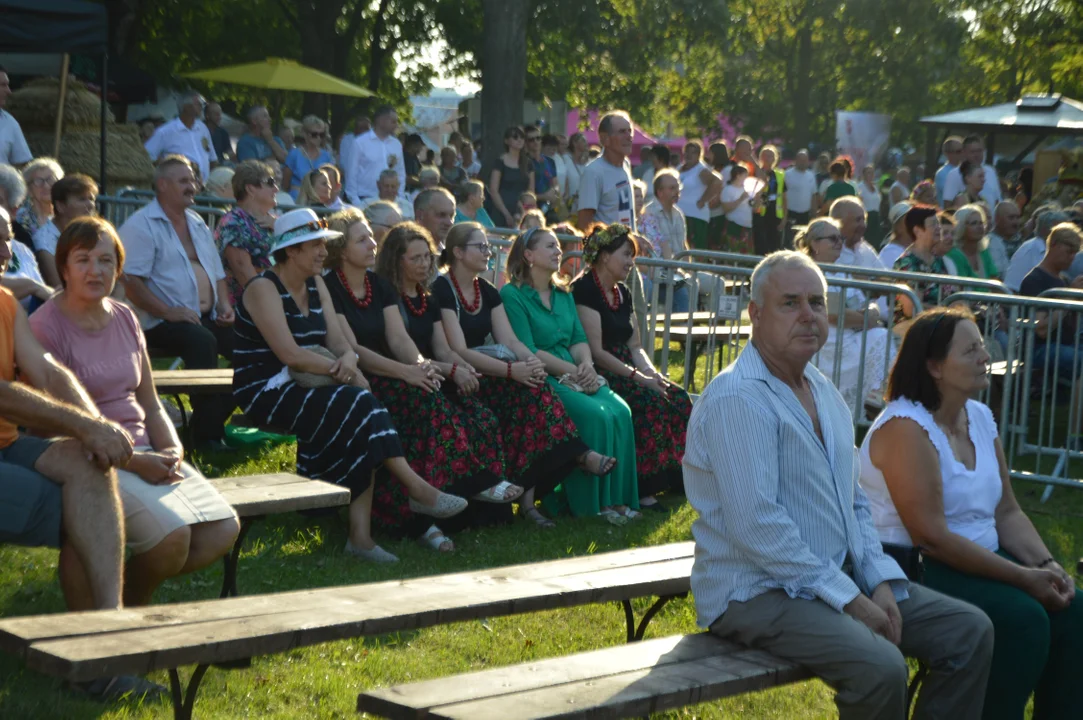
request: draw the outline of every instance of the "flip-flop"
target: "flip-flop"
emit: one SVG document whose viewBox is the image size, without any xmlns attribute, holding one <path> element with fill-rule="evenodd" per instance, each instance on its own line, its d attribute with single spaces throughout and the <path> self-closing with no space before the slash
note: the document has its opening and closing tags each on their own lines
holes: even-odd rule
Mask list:
<svg viewBox="0 0 1083 720">
<path fill-rule="evenodd" d="M 596 451 L 590 450 L 578 461 L 578 467 L 589 474 L 593 475 L 597 477 L 602 477 L 610 473 L 615 467 L 617 463 L 616 458 L 603 455 Z M 597 459 L 592 463 L 589 459 L 593 457 Z"/>
<path fill-rule="evenodd" d="M 484 502 L 499 504 L 503 504 L 511 502 L 521 496 L 524 491 L 523 488 L 512 484 L 506 481 L 501 482 L 474 496 L 474 499 Z"/>
<path fill-rule="evenodd" d="M 525 520 L 533 522 L 536 526 L 542 529 L 556 528 L 556 523 L 552 520 L 543 514 L 536 508 L 531 508 L 524 510 L 520 505 L 519 517 Z"/>
</svg>

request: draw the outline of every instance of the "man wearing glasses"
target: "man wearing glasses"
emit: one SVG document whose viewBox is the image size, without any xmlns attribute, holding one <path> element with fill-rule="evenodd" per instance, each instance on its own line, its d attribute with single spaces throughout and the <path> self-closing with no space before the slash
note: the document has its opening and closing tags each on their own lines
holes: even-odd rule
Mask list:
<svg viewBox="0 0 1083 720">
<path fill-rule="evenodd" d="M 178 117 L 160 126 L 146 143 L 145 148 L 156 165 L 164 156 L 176 154 L 187 157 L 199 171 L 198 180 L 201 186 L 209 176 L 211 168 L 217 164 L 218 158 L 215 152 L 210 132 L 202 118 L 205 104 L 199 93 L 191 92 L 181 97 Z"/>
</svg>

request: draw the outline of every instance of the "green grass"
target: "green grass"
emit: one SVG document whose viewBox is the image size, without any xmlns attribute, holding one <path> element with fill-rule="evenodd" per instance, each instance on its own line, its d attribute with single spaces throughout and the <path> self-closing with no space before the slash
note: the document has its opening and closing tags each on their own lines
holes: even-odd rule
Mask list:
<svg viewBox="0 0 1083 720">
<path fill-rule="evenodd" d="M 356 697 L 360 690 L 618 645 L 624 642 L 623 614 L 615 603 L 444 626 L 409 633 L 329 643 L 253 660 L 251 669 L 230 671 L 211 668 L 202 684 L 195 709 L 198 718 L 330 719 L 356 717 Z M 242 595 L 382 581 L 582 555 L 690 539 L 693 511 L 681 497 L 662 498 L 672 514 L 648 514 L 643 520 L 618 528 L 597 520 L 560 518 L 557 529 L 546 532 L 522 524 L 463 533 L 455 537 L 458 549 L 453 555 L 441 555 L 408 542 L 380 542 L 402 559 L 396 566 L 363 565 L 342 552 L 347 530 L 343 514 L 313 519 L 294 515 L 272 517 L 254 525 L 240 561 L 239 584 Z M 144 719 L 173 717 L 169 703 L 104 705 L 80 699 L 59 681 L 27 670 L 20 660 L 0 654 L 0 718 Z M 0 546 L 0 617 L 64 611 L 56 578 L 56 551 Z M 830 690 L 817 680 L 656 716 L 668 718 L 835 718 Z M 1053 553 L 1070 570 L 1083 554 L 1083 493 L 1059 489 L 1048 504 L 1038 504 L 1042 486 L 1017 482 L 1016 491 Z M 284 445 L 261 453 L 193 458 L 210 477 L 292 469 L 293 447 Z M 216 598 L 221 582 L 221 565 L 217 564 L 199 573 L 165 583 L 155 598 L 160 603 Z M 672 602 L 651 623 L 647 638 L 697 631 L 691 599 Z M 166 672 L 155 672 L 148 677 L 168 686 Z M 703 375 L 703 358 L 697 364 L 697 375 Z M 641 614 L 649 602 L 643 600 L 636 609 Z M 681 367 L 678 352 L 674 369 Z"/>
</svg>

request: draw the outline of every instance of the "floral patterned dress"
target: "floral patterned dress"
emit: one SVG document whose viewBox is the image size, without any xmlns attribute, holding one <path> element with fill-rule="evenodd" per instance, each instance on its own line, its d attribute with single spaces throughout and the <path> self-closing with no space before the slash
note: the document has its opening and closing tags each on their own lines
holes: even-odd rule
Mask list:
<svg viewBox="0 0 1083 720">
<path fill-rule="evenodd" d="M 606 379 L 613 391 L 622 397 L 631 409 L 635 435 L 636 461 L 640 496 L 644 497 L 667 490 L 683 490 L 682 462 L 684 453 L 686 430 L 692 407 L 688 394 L 678 388 L 667 398 L 627 378 L 598 367 L 598 372 Z M 573 293 L 576 304 L 598 312 L 601 319 L 603 348 L 629 366 L 633 366 L 631 349 L 627 345 L 633 334 L 631 293 L 622 282 L 617 285 L 621 302 L 616 311 L 606 302 L 592 272 L 588 270 L 573 283 Z"/>
<path fill-rule="evenodd" d="M 373 392 L 388 409 L 403 444 L 404 454 L 412 469 L 438 489 L 468 498 L 504 480 L 504 458 L 501 448 L 499 422 L 476 398 L 459 396 L 449 390 L 455 385 L 447 380 L 439 392 L 429 392 L 398 379 L 369 374 L 368 379 Z M 337 313 L 345 317 L 360 345 L 388 357 L 392 355 L 386 339 L 385 308 L 393 308 L 399 313 L 399 295 L 386 280 L 370 272 L 365 297 L 357 298 L 342 275 L 334 271 L 324 277 Z M 417 537 L 432 523 L 432 519 L 416 516 L 408 507 L 408 495 L 399 483 L 379 483 L 375 489 L 372 512 L 373 521 L 383 529 Z M 439 527 L 450 534 L 465 527 L 505 522 L 511 520 L 511 506 L 472 501 L 467 510 L 454 517 L 440 520 Z M 435 300 L 429 296 L 424 319 L 407 314 L 412 322 L 408 329 L 423 356 L 431 357 L 431 324 L 440 317 Z M 420 324 L 428 328 L 426 337 Z"/>
<path fill-rule="evenodd" d="M 935 257 L 931 263 L 927 263 L 920 257 L 912 253 L 912 249 L 908 248 L 894 263 L 892 269 L 900 271 L 930 274 L 949 275 L 943 257 Z M 946 298 L 957 290 L 950 286 L 940 286 L 934 283 L 919 283 L 913 289 L 920 298 L 925 309 L 938 305 L 941 297 Z M 897 301 L 895 311 L 895 323 L 901 322 L 906 319 L 900 304 Z"/>
<path fill-rule="evenodd" d="M 546 384 L 539 388 L 530 388 L 513 380 L 483 375 L 477 397 L 500 421 L 508 477 L 514 483 L 527 489 L 534 488 L 536 499 L 541 499 L 555 488 L 577 465 L 577 459 L 589 450 L 560 400 Z M 491 315 L 493 309 L 502 305 L 500 294 L 493 285 L 479 278 L 478 286 L 482 303 L 472 311 L 466 311 L 448 278 L 442 275 L 434 281 L 433 292 L 442 309 L 455 313 L 469 349 L 493 344 Z"/>
<path fill-rule="evenodd" d="M 236 207 L 221 217 L 215 232 L 216 244 L 223 253 L 226 247 L 235 247 L 248 253 L 257 275 L 272 266 L 271 256 L 272 232 L 258 224 L 254 216 L 242 208 Z M 223 264 L 226 269 L 231 304 L 235 307 L 239 304 L 244 289 L 234 277 L 223 254 Z"/>
</svg>

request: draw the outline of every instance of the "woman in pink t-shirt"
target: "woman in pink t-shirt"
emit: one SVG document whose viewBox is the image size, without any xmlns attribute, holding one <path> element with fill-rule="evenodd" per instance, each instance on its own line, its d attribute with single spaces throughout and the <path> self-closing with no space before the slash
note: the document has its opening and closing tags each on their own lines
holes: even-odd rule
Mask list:
<svg viewBox="0 0 1083 720">
<path fill-rule="evenodd" d="M 183 461 L 184 449 L 155 392 L 145 341 L 134 312 L 110 297 L 123 266 L 124 250 L 113 227 L 101 218 L 85 217 L 72 222 L 60 236 L 55 257 L 63 288 L 30 317 L 31 330 L 49 353 L 73 371 L 104 416 L 127 429 L 137 450 L 126 468 L 117 471 L 124 511 L 126 540 L 132 555 L 127 563 L 124 590 L 125 605 L 148 605 L 155 589 L 167 578 L 201 569 L 228 553 L 240 529 L 234 510 L 197 470 Z"/>
</svg>

